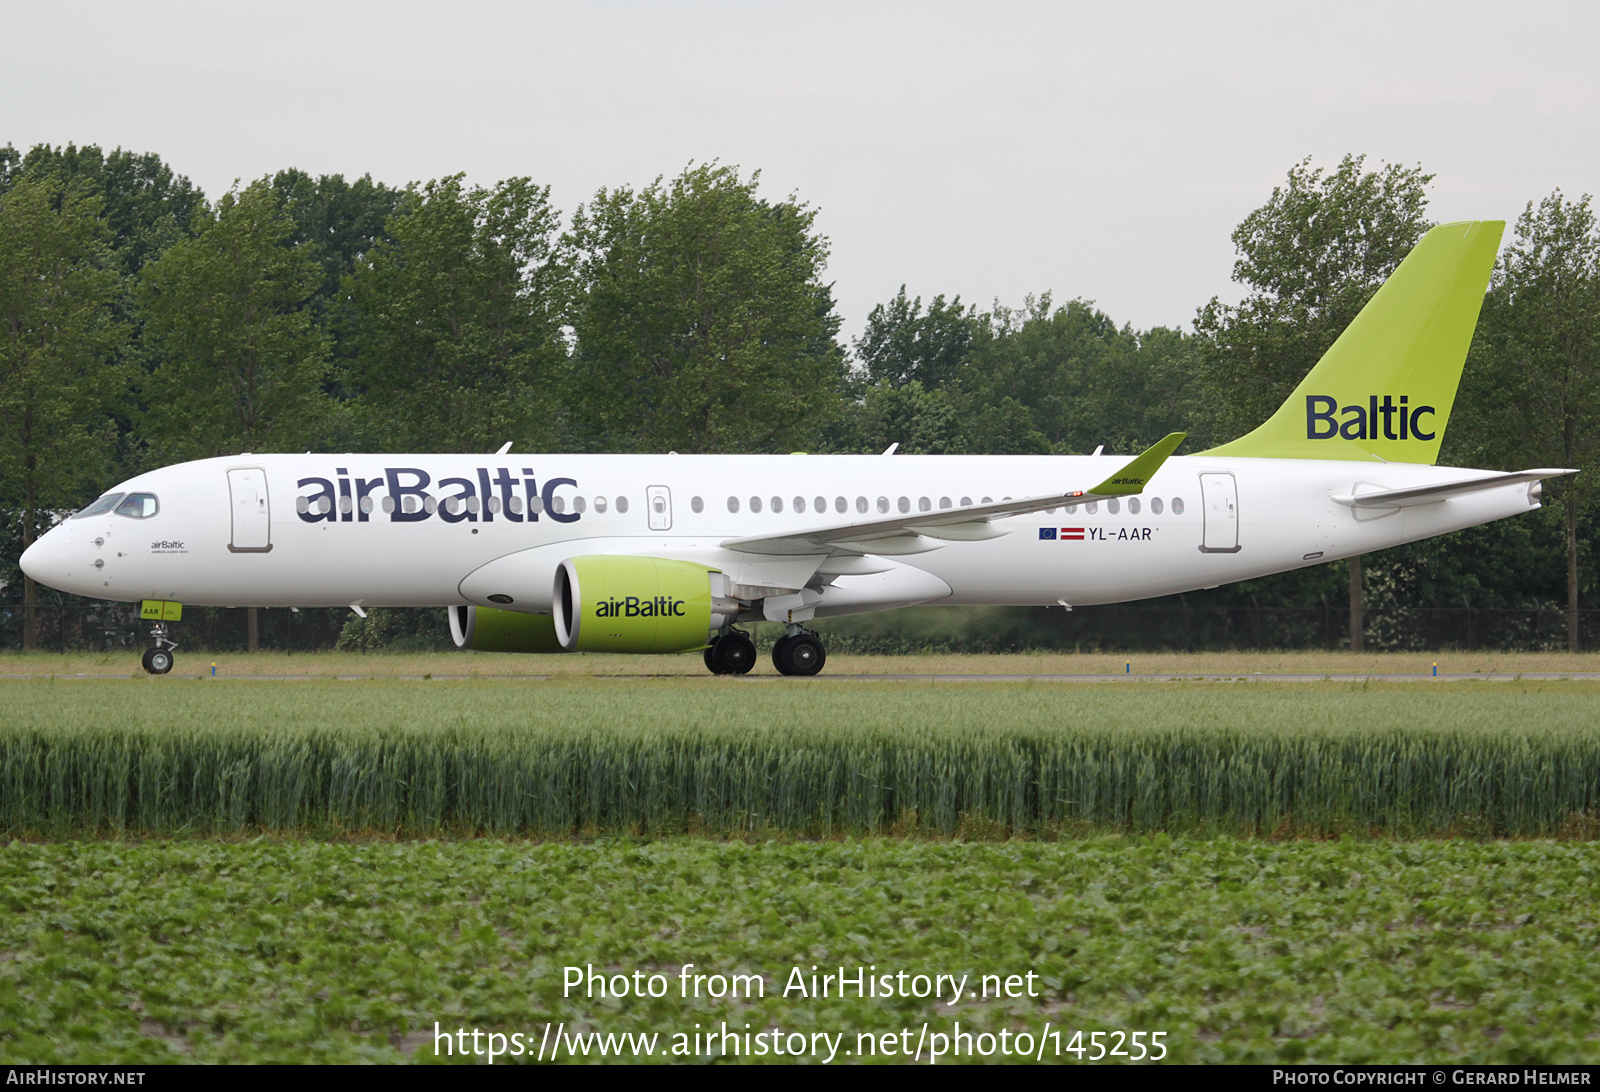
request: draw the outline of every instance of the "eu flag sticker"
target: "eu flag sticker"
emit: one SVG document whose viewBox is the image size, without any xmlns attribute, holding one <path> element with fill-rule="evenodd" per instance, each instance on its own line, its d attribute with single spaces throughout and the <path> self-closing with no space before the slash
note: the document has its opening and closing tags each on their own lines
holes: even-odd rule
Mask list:
<svg viewBox="0 0 1600 1092">
<path fill-rule="evenodd" d="M 1057 537 L 1057 530 L 1053 527 L 1041 527 L 1039 530 L 1039 540 L 1055 540 Z"/>
</svg>

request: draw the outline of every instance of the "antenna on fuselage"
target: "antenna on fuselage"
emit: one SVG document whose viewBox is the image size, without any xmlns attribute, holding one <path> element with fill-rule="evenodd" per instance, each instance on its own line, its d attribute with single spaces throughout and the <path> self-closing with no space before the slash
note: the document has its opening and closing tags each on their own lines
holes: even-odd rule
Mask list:
<svg viewBox="0 0 1600 1092">
<path fill-rule="evenodd" d="M 894 442 L 881 454 L 885 456 L 894 454 L 898 447 L 898 442 Z"/>
<path fill-rule="evenodd" d="M 502 456 L 508 453 L 512 445 L 512 441 L 507 441 L 495 454 L 498 456 Z"/>
</svg>

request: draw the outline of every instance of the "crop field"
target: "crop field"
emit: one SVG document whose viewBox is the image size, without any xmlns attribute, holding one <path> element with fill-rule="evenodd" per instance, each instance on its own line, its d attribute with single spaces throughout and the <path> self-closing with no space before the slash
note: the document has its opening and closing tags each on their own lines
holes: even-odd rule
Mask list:
<svg viewBox="0 0 1600 1092">
<path fill-rule="evenodd" d="M 1154 682 L 1129 686 L 1051 682 L 594 676 L 426 678 L 412 666 L 373 678 L 337 667 L 309 680 L 63 677 L 0 679 L 0 1062 L 431 1061 L 660 1061 L 955 1062 L 1156 1060 L 1271 1062 L 1600 1062 L 1600 682 Z M 908 988 L 862 997 L 816 978 L 888 975 Z M 614 996 L 617 983 L 660 984 L 658 996 Z M 600 974 L 613 996 L 593 996 L 585 972 Z M 911 674 L 901 659 L 867 674 Z"/>
<path fill-rule="evenodd" d="M 1131 1061 L 1131 1032 L 1164 1045 L 1169 1062 L 1600 1062 L 1599 850 L 1594 843 L 1426 841 L 1273 842 L 1159 837 L 992 844 L 880 839 L 815 842 L 615 839 L 593 843 L 212 841 L 11 843 L 0 858 L 0 1062 L 480 1061 L 496 1033 L 504 1062 L 527 1061 L 555 1035 L 562 1060 L 678 1060 L 734 1055 L 759 1061 L 900 1061 L 921 1041 L 920 1062 L 963 1030 L 975 1036 L 968 1053 L 939 1061 L 1001 1061 L 999 1031 L 1056 1061 L 1086 1061 L 1119 1045 Z M 795 977 L 867 966 L 876 974 L 965 977 L 968 989 L 944 997 L 800 996 Z M 566 967 L 659 978 L 662 996 L 588 997 Z M 466 1059 L 434 1033 L 483 1032 Z M 713 996 L 717 976 L 750 975 L 740 996 Z M 747 1028 L 788 1045 L 781 1058 L 740 1037 Z M 997 985 L 1015 976 L 1017 997 L 982 997 L 986 975 Z M 685 971 L 708 976 L 684 996 Z"/>
<path fill-rule="evenodd" d="M 1589 835 L 1600 807 L 1600 684 L 1590 682 L 1394 684 L 1174 684 L 1137 688 L 1018 683 L 969 685 L 795 680 L 750 687 L 715 679 L 615 680 L 384 682 L 0 681 L 0 832 L 24 835 L 307 833 L 403 836 L 674 834 L 834 836 L 879 833 L 995 838 L 1113 832 L 1226 832 L 1244 835 L 1453 834 L 1480 836 Z"/>
</svg>

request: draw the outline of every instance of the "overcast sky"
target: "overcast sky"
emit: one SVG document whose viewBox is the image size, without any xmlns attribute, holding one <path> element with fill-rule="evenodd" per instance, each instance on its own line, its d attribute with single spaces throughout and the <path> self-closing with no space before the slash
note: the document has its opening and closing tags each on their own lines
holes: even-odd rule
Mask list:
<svg viewBox="0 0 1600 1092">
<path fill-rule="evenodd" d="M 1434 219 L 1514 218 L 1525 204 L 1559 187 L 1572 196 L 1600 189 L 1600 3 L 1049 3 L 395 3 L 4 3 L 0 144 L 86 143 L 156 152 L 215 198 L 232 184 L 287 167 L 402 183 L 460 172 L 481 183 L 521 174 L 546 184 L 566 214 L 600 186 L 637 185 L 708 159 L 759 171 L 768 198 L 794 195 L 817 209 L 847 337 L 856 335 L 870 307 L 897 291 L 1017 305 L 1028 292 L 1090 298 L 1121 324 L 1186 326 L 1211 295 L 1233 298 L 1231 230 L 1302 157 L 1331 167 L 1348 151 L 1431 170 Z"/>
</svg>

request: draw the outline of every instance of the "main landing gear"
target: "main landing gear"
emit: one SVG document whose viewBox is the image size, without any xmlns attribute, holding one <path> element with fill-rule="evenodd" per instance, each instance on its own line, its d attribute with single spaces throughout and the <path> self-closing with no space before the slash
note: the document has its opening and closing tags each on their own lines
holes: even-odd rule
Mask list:
<svg viewBox="0 0 1600 1092">
<path fill-rule="evenodd" d="M 823 643 L 817 634 L 796 624 L 790 624 L 788 633 L 777 641 L 772 651 L 772 664 L 782 674 L 790 676 L 813 676 L 824 667 L 826 655 Z M 755 646 L 750 637 L 741 631 L 728 628 L 702 653 L 707 670 L 718 675 L 745 675 L 754 667 L 757 657 Z"/>
<path fill-rule="evenodd" d="M 169 673 L 175 663 L 173 653 L 177 647 L 176 643 L 169 640 L 165 623 L 157 622 L 152 626 L 151 635 L 153 645 L 144 652 L 141 661 L 144 670 L 154 676 Z"/>
<path fill-rule="evenodd" d="M 792 676 L 811 676 L 817 674 L 825 664 L 826 654 L 823 643 L 817 634 L 791 622 L 789 633 L 777 641 L 772 651 L 772 660 L 775 667 L 782 674 Z"/>
<path fill-rule="evenodd" d="M 741 631 L 730 628 L 724 631 L 703 653 L 704 662 L 708 670 L 717 675 L 745 675 L 754 667 L 757 657 L 754 643 L 749 636 Z"/>
</svg>

